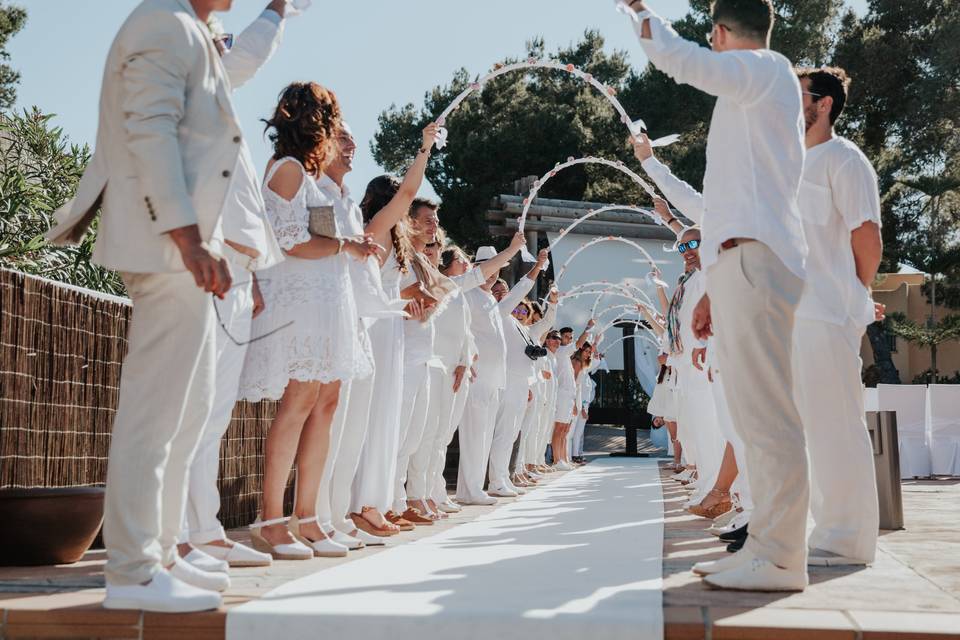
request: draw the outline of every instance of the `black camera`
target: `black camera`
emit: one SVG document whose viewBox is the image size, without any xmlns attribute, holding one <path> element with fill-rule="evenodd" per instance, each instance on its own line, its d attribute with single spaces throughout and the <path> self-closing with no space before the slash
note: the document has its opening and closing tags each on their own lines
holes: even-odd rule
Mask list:
<svg viewBox="0 0 960 640">
<path fill-rule="evenodd" d="M 534 361 L 547 356 L 548 351 L 545 347 L 533 344 L 528 344 L 525 348 L 525 355 L 530 359 Z"/>
</svg>

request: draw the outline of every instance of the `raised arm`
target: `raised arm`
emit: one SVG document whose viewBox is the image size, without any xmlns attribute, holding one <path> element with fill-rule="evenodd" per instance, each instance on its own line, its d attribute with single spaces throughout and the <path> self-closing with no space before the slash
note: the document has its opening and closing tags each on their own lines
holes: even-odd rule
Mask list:
<svg viewBox="0 0 960 640">
<path fill-rule="evenodd" d="M 372 235 L 377 243 L 383 246 L 390 246 L 390 230 L 406 215 L 422 184 L 431 149 L 436 139 L 439 127 L 436 123 L 432 123 L 423 130 L 422 145 L 412 165 L 408 170 L 397 192 L 387 205 L 377 212 L 367 225 L 365 229 L 366 233 Z"/>
<path fill-rule="evenodd" d="M 651 63 L 679 83 L 688 84 L 709 94 L 730 99 L 742 104 L 749 105 L 762 97 L 775 79 L 776 64 L 772 59 L 755 50 L 734 50 L 717 52 L 684 39 L 665 21 L 647 7 L 645 2 L 637 1 L 630 4 L 638 16 L 635 28 L 641 44 Z"/>
<path fill-rule="evenodd" d="M 263 12 L 242 32 L 236 37 L 232 47 L 222 55 L 222 61 L 230 80 L 232 88 L 236 89 L 248 82 L 270 58 L 279 46 L 284 28 L 284 16 L 286 8 L 286 0 L 272 0 Z"/>
<path fill-rule="evenodd" d="M 547 258 L 547 250 L 540 250 L 537 261 L 535 265 L 507 294 L 498 304 L 502 314 L 511 314 L 515 308 L 531 290 Z"/>
<path fill-rule="evenodd" d="M 655 157 L 648 138 L 644 133 L 634 139 L 634 153 L 645 171 L 672 204 L 677 207 L 680 212 L 696 224 L 702 224 L 704 207 L 702 194 L 687 183 L 674 175 L 667 166 L 662 163 Z M 657 212 L 668 226 L 679 235 L 684 227 L 667 209 L 668 217 L 664 218 L 662 209 L 658 208 Z"/>
<path fill-rule="evenodd" d="M 513 256 L 517 254 L 525 243 L 525 238 L 523 233 L 518 231 L 513 237 L 508 248 L 496 255 L 495 257 L 481 263 L 477 267 L 483 272 L 484 280 L 488 279 L 493 275 L 497 273 L 509 263 Z"/>
<path fill-rule="evenodd" d="M 660 324 L 646 305 L 638 305 L 638 308 L 654 332 L 658 337 L 663 335 L 665 328 Z"/>
<path fill-rule="evenodd" d="M 529 326 L 529 333 L 533 339 L 539 343 L 541 336 L 552 328 L 556 322 L 557 310 L 557 305 L 559 298 L 558 292 L 553 288 L 548 297 L 548 301 L 549 305 L 546 312 L 541 320 Z"/>
<path fill-rule="evenodd" d="M 585 328 L 583 332 L 579 337 L 576 342 L 576 348 L 580 350 L 587 341 L 589 335 L 589 331 L 594 327 L 596 323 L 592 317 L 587 323 Z"/>
</svg>

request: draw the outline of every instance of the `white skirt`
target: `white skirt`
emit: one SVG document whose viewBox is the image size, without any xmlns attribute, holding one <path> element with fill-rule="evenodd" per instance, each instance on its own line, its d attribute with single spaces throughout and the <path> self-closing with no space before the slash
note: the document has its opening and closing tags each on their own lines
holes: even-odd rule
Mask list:
<svg viewBox="0 0 960 640">
<path fill-rule="evenodd" d="M 333 256 L 317 260 L 306 260 L 288 256 L 282 263 L 257 273 L 266 308 L 252 323 L 251 337 L 268 336 L 249 345 L 240 384 L 240 397 L 252 402 L 281 398 L 290 380 L 329 382 L 369 377 L 373 370 L 373 356 L 368 335 L 362 324 L 354 301 L 352 285 L 345 256 Z"/>
<path fill-rule="evenodd" d="M 678 412 L 678 391 L 676 388 L 675 377 L 672 373 L 668 373 L 664 378 L 662 383 L 657 384 L 652 397 L 648 405 L 647 410 L 650 415 L 654 417 L 662 417 L 665 421 L 674 422 L 677 420 Z"/>
</svg>

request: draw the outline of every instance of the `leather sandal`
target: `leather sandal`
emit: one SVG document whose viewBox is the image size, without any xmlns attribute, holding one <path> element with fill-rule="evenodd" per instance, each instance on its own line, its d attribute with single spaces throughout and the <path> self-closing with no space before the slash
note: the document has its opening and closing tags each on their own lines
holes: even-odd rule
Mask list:
<svg viewBox="0 0 960 640">
<path fill-rule="evenodd" d="M 688 512 L 696 516 L 713 519 L 728 512 L 733 509 L 729 491 L 721 491 L 714 489 L 707 494 L 718 498 L 719 502 L 709 507 L 704 507 L 702 503 L 688 508 Z"/>
<path fill-rule="evenodd" d="M 349 516 L 355 527 L 360 530 L 377 537 L 387 537 L 399 534 L 399 528 L 389 527 L 391 528 L 383 527 L 384 528 L 377 527 L 360 513 L 351 513 Z"/>
<path fill-rule="evenodd" d="M 392 511 L 388 511 L 384 516 L 388 522 L 397 526 L 400 531 L 413 531 L 415 527 L 414 523 L 404 518 L 403 516 Z"/>
</svg>

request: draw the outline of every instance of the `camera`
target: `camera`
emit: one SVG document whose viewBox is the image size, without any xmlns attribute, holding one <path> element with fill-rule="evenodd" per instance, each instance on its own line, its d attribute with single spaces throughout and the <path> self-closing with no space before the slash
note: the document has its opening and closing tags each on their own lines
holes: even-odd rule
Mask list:
<svg viewBox="0 0 960 640">
<path fill-rule="evenodd" d="M 528 344 L 525 348 L 525 355 L 530 359 L 534 361 L 547 356 L 548 352 L 545 347 L 533 344 Z"/>
</svg>

